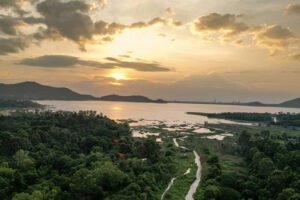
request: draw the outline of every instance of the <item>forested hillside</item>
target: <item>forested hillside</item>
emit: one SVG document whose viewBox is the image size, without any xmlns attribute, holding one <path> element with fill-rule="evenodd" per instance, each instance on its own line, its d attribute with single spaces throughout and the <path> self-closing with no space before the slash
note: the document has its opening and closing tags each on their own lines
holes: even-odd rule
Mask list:
<svg viewBox="0 0 300 200">
<path fill-rule="evenodd" d="M 43 107 L 43 106 L 37 103 L 27 100 L 12 100 L 4 99 L 0 99 L 0 109 L 4 109 L 17 108 L 39 108 Z"/>
<path fill-rule="evenodd" d="M 118 124 L 102 115 L 98 115 L 94 112 L 82 112 L 78 113 L 64 112 L 42 112 L 40 113 L 15 113 L 9 116 L 0 116 L 0 196 L 2 200 L 43 200 L 91 200 L 108 199 L 113 200 L 156 199 L 155 194 L 160 186 L 168 183 L 175 169 L 171 159 L 167 155 L 167 150 L 162 150 L 154 140 L 148 139 L 133 139 L 127 124 Z"/>
</svg>

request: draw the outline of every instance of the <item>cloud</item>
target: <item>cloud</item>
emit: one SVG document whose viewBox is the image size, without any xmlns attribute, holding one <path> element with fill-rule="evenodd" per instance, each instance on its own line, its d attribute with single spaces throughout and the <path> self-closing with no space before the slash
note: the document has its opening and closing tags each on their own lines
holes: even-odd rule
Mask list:
<svg viewBox="0 0 300 200">
<path fill-rule="evenodd" d="M 97 0 L 98 2 L 102 7 L 103 8 L 108 4 L 108 0 Z"/>
<path fill-rule="evenodd" d="M 246 31 L 249 27 L 245 24 L 237 21 L 238 16 L 237 15 L 229 14 L 224 14 L 224 15 L 216 13 L 211 13 L 211 14 L 204 16 L 199 17 L 198 19 L 194 21 L 193 25 L 196 32 L 217 32 L 224 33 L 226 37 L 227 36 L 234 36 L 241 33 Z"/>
<path fill-rule="evenodd" d="M 16 18 L 15 18 L 8 16 L 1 16 L 0 14 L 0 33 L 3 33 L 9 35 L 17 35 L 18 32 L 17 27 L 18 26 L 22 24 L 22 21 Z"/>
<path fill-rule="evenodd" d="M 133 69 L 137 71 L 150 72 L 165 72 L 172 71 L 168 68 L 160 66 L 160 64 L 151 62 L 151 63 L 144 62 L 140 62 L 124 61 L 120 60 L 116 58 L 114 58 L 108 57 L 107 60 L 115 62 L 114 65 L 115 65 L 122 68 L 128 68 Z"/>
<path fill-rule="evenodd" d="M 21 38 L 0 38 L 0 55 L 6 55 L 10 53 L 15 53 L 23 50 L 28 47 L 28 41 L 25 40 L 27 39 Z"/>
<path fill-rule="evenodd" d="M 42 1 L 38 0 L 0 0 L 1 12 L 3 8 L 26 8 L 27 15 L 19 15 L 13 12 L 8 12 L 9 16 L 0 15 L 0 34 L 7 36 L 4 40 L 11 40 L 11 36 L 26 38 L 27 41 L 31 40 L 30 44 L 37 44 L 45 40 L 52 40 L 56 41 L 65 40 L 69 40 L 77 44 L 81 50 L 85 50 L 86 44 L 101 44 L 111 42 L 119 34 L 128 29 L 141 29 L 157 25 L 178 27 L 183 25 L 182 21 L 175 20 L 172 16 L 166 17 L 156 17 L 147 21 L 139 21 L 127 24 L 106 21 L 95 18 L 92 8 L 91 2 L 103 5 L 108 2 L 104 0 L 91 1 L 85 0 L 46 0 Z M 243 15 L 211 13 L 197 18 L 192 23 L 194 33 L 200 33 L 207 39 L 216 38 L 221 41 L 230 42 L 235 45 L 242 46 L 257 44 L 255 45 L 269 49 L 273 52 L 288 46 L 297 37 L 290 29 L 277 25 L 256 25 L 258 26 L 249 25 L 241 21 Z M 26 33 L 25 29 L 18 28 L 24 25 L 28 27 L 32 26 L 33 33 Z M 30 2 L 30 10 L 26 6 L 22 6 L 26 2 Z M 17 52 L 29 46 L 29 45 L 22 46 Z M 295 7 L 295 4 L 287 7 Z M 172 11 L 171 7 L 166 11 Z"/>
<path fill-rule="evenodd" d="M 163 25 L 180 26 L 183 24 L 179 21 L 169 18 L 156 17 L 148 21 L 141 21 L 128 24 L 124 24 L 113 22 L 107 22 L 100 19 L 91 18 L 94 16 L 93 9 L 93 5 L 97 4 L 103 6 L 107 4 L 107 0 L 88 1 L 78 0 L 43 0 L 0 0 L 0 11 L 9 9 L 8 16 L 4 16 L 0 14 L 0 34 L 26 37 L 28 41 L 30 38 L 32 44 L 37 44 L 45 40 L 51 40 L 58 41 L 66 39 L 76 43 L 81 50 L 85 50 L 86 44 L 101 44 L 111 42 L 116 35 L 127 29 L 145 28 L 159 24 Z M 34 33 L 27 33 L 18 27 L 22 25 L 25 25 L 35 31 Z"/>
<path fill-rule="evenodd" d="M 39 0 L 0 0 L 0 8 L 10 9 L 16 12 L 16 14 L 21 15 L 23 15 L 27 13 L 23 8 L 24 3 L 28 2 L 29 3 L 34 3 L 38 1 Z"/>
<path fill-rule="evenodd" d="M 83 66 L 100 68 L 109 69 L 120 67 L 118 68 L 124 68 L 133 69 L 137 71 L 148 72 L 167 72 L 171 70 L 169 69 L 161 66 L 157 63 L 140 62 L 124 61 L 121 60 L 116 58 L 105 58 L 110 62 L 101 62 L 90 60 L 83 60 L 77 57 L 64 55 L 46 55 L 42 56 L 33 58 L 28 58 L 21 60 L 18 64 L 30 66 L 41 67 L 48 67 L 53 68 L 60 67 L 68 67 Z"/>
<path fill-rule="evenodd" d="M 170 18 L 156 17 L 147 22 L 137 22 L 133 23 L 127 27 L 130 28 L 145 28 L 156 25 L 160 24 L 164 25 L 173 26 L 177 27 L 182 25 L 182 22 L 174 19 L 172 18 Z"/>
<path fill-rule="evenodd" d="M 62 39 L 66 38 L 75 42 L 79 45 L 80 49 L 85 50 L 85 43 L 95 43 L 95 40 L 99 43 L 107 42 L 111 41 L 116 34 L 120 34 L 123 30 L 127 29 L 138 28 L 144 28 L 158 24 L 180 26 L 181 22 L 171 19 L 167 19 L 158 17 L 153 19 L 148 22 L 138 22 L 127 25 L 113 22 L 114 23 L 110 23 L 100 20 L 94 22 L 90 16 L 91 6 L 85 2 L 75 0 L 66 2 L 58 0 L 49 0 L 38 3 L 36 8 L 38 12 L 42 15 L 44 21 L 38 20 L 38 22 L 41 22 L 47 26 L 47 28 L 35 34 L 35 38 L 40 40 L 47 39 Z M 101 4 L 108 3 L 105 1 L 100 1 Z M 98 39 L 94 40 L 94 36 L 97 36 Z"/>
<path fill-rule="evenodd" d="M 177 20 L 172 19 L 174 18 L 166 18 L 158 17 L 156 18 L 155 18 L 151 20 L 148 22 L 148 26 L 159 24 L 169 25 L 176 26 L 181 26 L 182 24 L 183 23 Z"/>
<path fill-rule="evenodd" d="M 89 9 L 90 9 L 89 5 L 83 2 L 79 1 L 74 1 L 62 2 L 58 0 L 48 0 L 37 4 L 37 10 L 44 18 L 44 24 L 47 25 L 48 33 L 58 32 L 62 37 L 67 38 L 78 43 L 81 47 L 83 44 L 86 40 L 91 40 L 93 35 L 94 28 L 94 24 L 91 18 L 88 14 Z"/>
<path fill-rule="evenodd" d="M 21 6 L 24 0 L 0 0 L 0 7 L 6 8 L 10 8 L 18 10 L 22 9 L 21 8 Z"/>
<path fill-rule="evenodd" d="M 34 58 L 28 58 L 21 60 L 20 64 L 32 66 L 47 67 L 67 67 L 74 66 L 78 64 L 80 64 L 80 60 L 76 57 L 71 56 L 59 55 L 47 55 L 43 56 Z"/>
<path fill-rule="evenodd" d="M 271 25 L 264 24 L 260 25 L 249 25 L 242 22 L 238 22 L 238 19 L 244 15 L 225 14 L 211 13 L 211 14 L 204 16 L 199 17 L 198 19 L 193 22 L 193 31 L 197 33 L 201 33 L 203 39 L 210 40 L 216 38 L 222 42 L 228 42 L 236 46 L 255 46 L 268 49 L 270 51 L 271 55 L 275 55 L 278 51 L 282 50 L 291 51 L 285 48 L 299 43 L 299 37 L 294 34 L 291 29 L 282 26 L 277 24 Z"/>
<path fill-rule="evenodd" d="M 96 22 L 95 25 L 94 33 L 100 35 L 114 35 L 118 33 L 121 33 L 127 26 L 122 24 L 116 23 L 108 23 L 101 20 L 101 21 Z"/>
<path fill-rule="evenodd" d="M 300 15 L 300 4 L 289 4 L 285 9 L 284 13 L 287 15 Z"/>
<path fill-rule="evenodd" d="M 113 68 L 114 66 L 110 64 L 89 60 L 83 60 L 77 57 L 65 55 L 46 55 L 42 56 L 33 58 L 26 58 L 20 61 L 18 64 L 30 66 L 40 67 L 59 68 L 71 67 L 80 66 L 96 67 L 101 68 Z"/>
<path fill-rule="evenodd" d="M 262 25 L 257 27 L 253 28 L 253 33 L 255 37 L 255 39 L 258 45 L 262 45 L 274 50 L 278 50 L 288 46 L 291 41 L 292 40 L 297 38 L 295 36 L 289 28 L 285 28 L 279 25 Z"/>
<path fill-rule="evenodd" d="M 257 29 L 259 33 L 259 37 L 262 38 L 274 40 L 287 40 L 293 38 L 294 38 L 294 36 L 290 29 L 286 28 L 281 27 L 283 26 L 277 25 L 263 25 L 265 26 L 261 26 Z"/>
<path fill-rule="evenodd" d="M 111 41 L 114 35 L 122 32 L 127 26 L 122 24 L 116 23 L 109 23 L 101 20 L 94 22 L 90 16 L 91 6 L 85 2 L 75 0 L 66 2 L 58 0 L 48 0 L 37 4 L 37 10 L 43 17 L 43 23 L 48 27 L 41 32 L 34 35 L 36 39 L 63 39 L 65 38 L 75 42 L 80 46 L 80 49 L 85 50 L 85 43 L 94 43 L 93 36 L 102 36 L 102 38 L 97 38 L 98 41 L 103 42 Z M 100 3 L 104 3 L 107 1 L 100 1 Z"/>
</svg>

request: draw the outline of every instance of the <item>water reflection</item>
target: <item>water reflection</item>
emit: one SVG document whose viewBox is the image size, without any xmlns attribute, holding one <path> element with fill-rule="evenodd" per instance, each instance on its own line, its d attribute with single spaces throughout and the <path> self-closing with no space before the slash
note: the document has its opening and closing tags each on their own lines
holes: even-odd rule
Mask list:
<svg viewBox="0 0 300 200">
<path fill-rule="evenodd" d="M 233 112 L 256 112 L 261 113 L 268 112 L 272 113 L 285 112 L 295 112 L 300 113 L 300 109 L 289 108 L 267 107 L 256 107 L 242 106 L 220 105 L 198 104 L 164 104 L 142 103 L 116 102 L 94 101 L 39 101 L 37 102 L 46 105 L 52 105 L 54 110 L 76 111 L 85 110 L 93 110 L 103 114 L 113 119 L 128 119 L 141 120 L 139 119 L 152 120 L 165 121 L 169 123 L 175 122 L 173 124 L 184 123 L 200 123 L 202 124 L 206 121 L 213 123 L 221 122 L 226 123 L 231 123 L 230 121 L 224 120 L 213 119 L 209 119 L 203 116 L 199 116 L 187 115 L 186 112 L 203 112 L 210 113 Z"/>
</svg>

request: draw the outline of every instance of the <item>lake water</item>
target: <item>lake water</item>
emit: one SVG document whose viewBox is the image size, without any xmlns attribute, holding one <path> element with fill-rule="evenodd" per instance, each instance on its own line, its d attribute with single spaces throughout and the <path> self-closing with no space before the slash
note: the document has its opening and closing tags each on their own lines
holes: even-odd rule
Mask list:
<svg viewBox="0 0 300 200">
<path fill-rule="evenodd" d="M 72 111 L 91 110 L 99 112 L 97 113 L 102 113 L 110 118 L 117 120 L 118 119 L 128 119 L 139 120 L 143 119 L 148 120 L 153 120 L 169 122 L 175 122 L 180 123 L 184 122 L 189 123 L 203 123 L 207 121 L 211 123 L 216 123 L 220 122 L 225 123 L 230 123 L 232 122 L 227 120 L 209 119 L 203 116 L 187 115 L 186 112 L 201 112 L 210 113 L 233 112 L 253 112 L 262 113 L 266 112 L 273 113 L 283 112 L 300 113 L 300 109 L 289 108 L 269 107 L 259 107 L 241 106 L 223 105 L 201 104 L 182 104 L 170 103 L 166 104 L 144 103 L 118 102 L 94 101 L 36 101 L 39 103 L 45 105 L 49 105 L 51 109 L 56 110 Z"/>
</svg>

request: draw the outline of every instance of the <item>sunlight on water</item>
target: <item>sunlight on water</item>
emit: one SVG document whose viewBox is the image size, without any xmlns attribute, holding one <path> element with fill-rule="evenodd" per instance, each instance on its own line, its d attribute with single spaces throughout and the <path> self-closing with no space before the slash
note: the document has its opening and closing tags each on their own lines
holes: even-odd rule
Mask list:
<svg viewBox="0 0 300 200">
<path fill-rule="evenodd" d="M 149 120 L 155 120 L 164 121 L 175 124 L 182 123 L 201 123 L 201 124 L 205 122 L 216 123 L 220 122 L 225 123 L 233 123 L 227 120 L 212 119 L 202 116 L 187 115 L 186 112 L 203 112 L 210 113 L 233 112 L 256 112 L 261 113 L 268 112 L 272 113 L 283 112 L 295 112 L 300 113 L 300 109 L 287 108 L 271 107 L 256 107 L 242 106 L 220 105 L 198 104 L 165 104 L 143 103 L 115 102 L 95 101 L 37 101 L 44 105 L 49 105 L 51 109 L 56 110 L 74 111 L 87 110 L 91 110 L 96 111 L 105 115 L 113 119 L 131 119 L 138 120 L 142 119 Z"/>
</svg>

